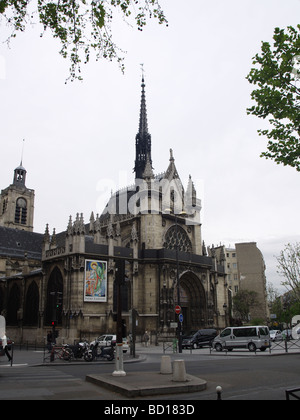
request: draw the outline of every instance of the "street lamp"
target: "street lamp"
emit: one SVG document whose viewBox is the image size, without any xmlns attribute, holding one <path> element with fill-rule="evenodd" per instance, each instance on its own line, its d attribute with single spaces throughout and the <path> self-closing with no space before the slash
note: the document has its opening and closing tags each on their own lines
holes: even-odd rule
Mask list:
<svg viewBox="0 0 300 420">
<path fill-rule="evenodd" d="M 126 372 L 124 371 L 123 358 L 123 353 L 122 320 L 122 307 L 121 286 L 125 280 L 125 261 L 118 259 L 116 262 L 116 273 L 115 278 L 117 289 L 117 323 L 116 346 L 116 360 L 115 371 L 111 374 L 114 376 L 126 376 Z"/>
<path fill-rule="evenodd" d="M 179 249 L 178 238 L 178 224 L 177 215 L 173 210 L 168 208 L 164 211 L 174 215 L 175 219 L 175 223 L 176 249 L 176 260 L 177 282 L 177 304 L 180 308 L 181 307 L 180 302 L 180 289 L 179 268 L 179 257 L 178 253 Z M 180 322 L 180 315 L 182 316 L 181 311 L 178 315 L 178 352 L 182 354 L 182 318 Z M 186 216 L 188 214 L 184 211 L 177 213 L 182 216 Z"/>
</svg>

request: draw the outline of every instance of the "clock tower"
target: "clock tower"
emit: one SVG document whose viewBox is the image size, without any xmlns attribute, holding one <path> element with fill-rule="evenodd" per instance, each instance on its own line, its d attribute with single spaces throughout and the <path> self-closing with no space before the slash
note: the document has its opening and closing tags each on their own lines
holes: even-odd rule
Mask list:
<svg viewBox="0 0 300 420">
<path fill-rule="evenodd" d="M 28 231 L 33 231 L 34 203 L 34 197 L 35 195 L 34 190 L 27 188 L 25 185 L 27 170 L 22 166 L 22 162 L 14 171 L 13 183 L 8 187 L 1 191 L 0 200 L 0 226 L 3 226 Z"/>
</svg>

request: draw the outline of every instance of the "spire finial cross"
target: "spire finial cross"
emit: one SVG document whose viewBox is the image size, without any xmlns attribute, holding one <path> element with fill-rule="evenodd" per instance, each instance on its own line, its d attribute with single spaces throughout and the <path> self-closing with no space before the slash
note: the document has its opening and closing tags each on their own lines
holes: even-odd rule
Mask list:
<svg viewBox="0 0 300 420">
<path fill-rule="evenodd" d="M 142 78 L 144 81 L 144 76 L 145 72 L 144 67 L 144 63 L 142 63 L 140 64 L 142 73 Z"/>
</svg>

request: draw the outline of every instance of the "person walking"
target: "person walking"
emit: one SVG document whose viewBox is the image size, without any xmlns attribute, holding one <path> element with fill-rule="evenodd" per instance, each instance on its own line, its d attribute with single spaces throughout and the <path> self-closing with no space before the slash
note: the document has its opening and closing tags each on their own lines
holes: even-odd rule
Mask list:
<svg viewBox="0 0 300 420">
<path fill-rule="evenodd" d="M 2 346 L 9 361 L 13 360 L 12 359 L 11 355 L 9 353 L 7 343 L 7 341 L 6 332 L 2 338 Z"/>
<path fill-rule="evenodd" d="M 150 338 L 147 331 L 146 330 L 143 338 L 143 339 L 145 347 L 147 347 L 149 342 L 149 338 Z"/>
</svg>

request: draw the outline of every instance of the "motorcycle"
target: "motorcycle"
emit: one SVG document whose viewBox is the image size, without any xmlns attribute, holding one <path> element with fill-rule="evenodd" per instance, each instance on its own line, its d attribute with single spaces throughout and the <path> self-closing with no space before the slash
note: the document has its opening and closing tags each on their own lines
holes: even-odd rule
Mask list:
<svg viewBox="0 0 300 420">
<path fill-rule="evenodd" d="M 89 346 L 88 342 L 84 341 L 85 342 L 80 342 L 74 345 L 66 345 L 66 348 L 70 351 L 72 355 L 75 359 L 79 359 L 84 358 L 84 360 L 88 361 L 88 362 L 93 360 L 92 353 Z"/>
<path fill-rule="evenodd" d="M 108 346 L 102 347 L 104 346 L 99 346 L 99 343 L 96 338 L 95 340 L 90 343 L 90 350 L 92 353 L 92 355 L 93 359 L 103 358 L 109 361 L 112 361 L 114 358 L 114 350 L 113 346 Z"/>
</svg>

